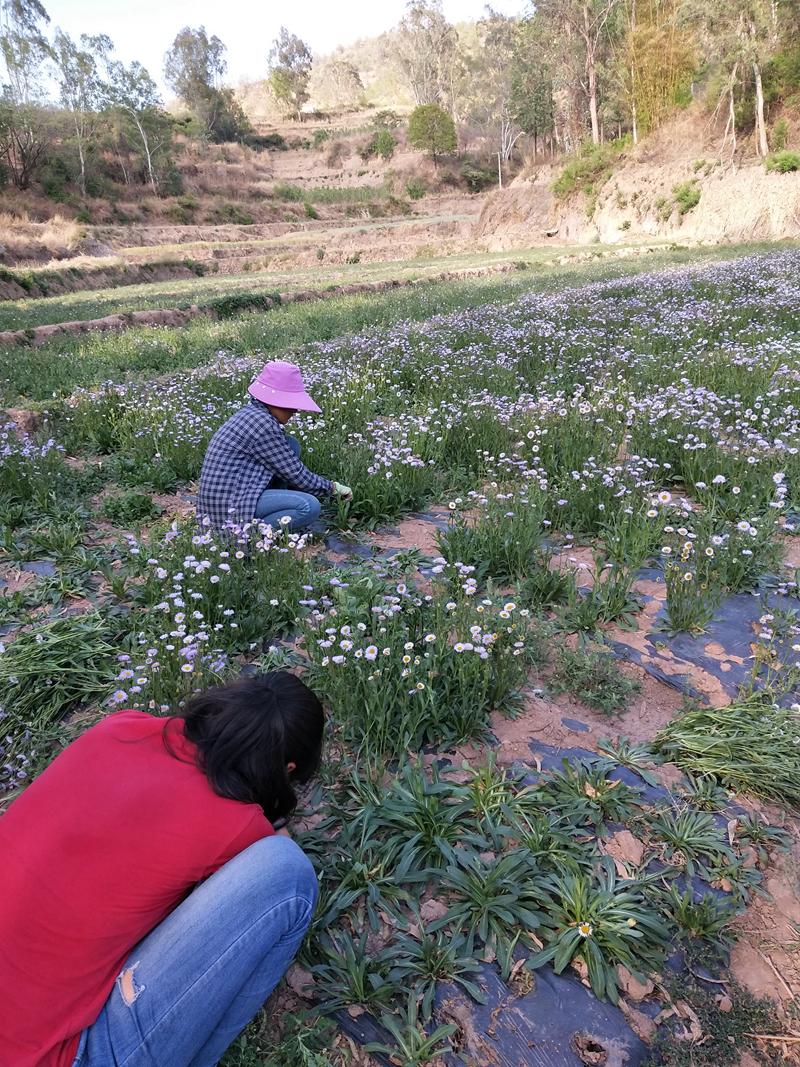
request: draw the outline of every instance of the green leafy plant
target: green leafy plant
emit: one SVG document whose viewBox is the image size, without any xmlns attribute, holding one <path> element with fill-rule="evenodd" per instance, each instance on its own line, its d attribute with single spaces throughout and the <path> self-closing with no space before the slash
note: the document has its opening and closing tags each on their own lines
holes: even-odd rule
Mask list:
<svg viewBox="0 0 800 1067">
<path fill-rule="evenodd" d="M 476 844 L 475 834 L 467 829 L 466 815 L 471 809 L 469 789 L 450 781 L 441 779 L 434 763 L 429 778 L 420 764 L 407 762 L 395 779 L 378 813 L 379 823 L 386 836 L 383 848 L 390 858 L 398 883 L 410 880 L 427 880 L 433 871 L 457 862 L 456 846 Z"/>
<path fill-rule="evenodd" d="M 556 669 L 553 686 L 555 692 L 570 692 L 605 714 L 610 715 L 627 708 L 632 697 L 641 691 L 641 684 L 636 680 L 628 677 L 622 673 L 613 654 L 578 646 L 574 650 L 562 644 L 556 652 Z"/>
<path fill-rule="evenodd" d="M 665 914 L 678 929 L 678 939 L 684 942 L 694 958 L 701 958 L 710 952 L 721 958 L 735 940 L 731 925 L 737 913 L 737 906 L 731 901 L 706 892 L 697 900 L 690 890 L 682 892 L 672 884 L 660 895 Z"/>
<path fill-rule="evenodd" d="M 431 922 L 428 929 L 432 932 L 451 926 L 465 934 L 469 954 L 473 953 L 476 938 L 499 955 L 498 946 L 512 947 L 525 931 L 531 932 L 537 929 L 541 921 L 544 899 L 542 891 L 543 880 L 532 864 L 530 856 L 521 848 L 492 858 L 471 851 L 457 854 L 457 864 L 447 867 L 442 883 L 450 898 L 447 914 Z M 510 966 L 510 953 L 506 952 L 506 959 Z M 503 976 L 508 979 L 507 968 Z"/>
<path fill-rule="evenodd" d="M 649 826 L 652 833 L 661 844 L 661 854 L 665 863 L 685 872 L 692 877 L 700 864 L 701 869 L 724 860 L 735 861 L 735 856 L 723 834 L 717 826 L 712 814 L 687 808 L 679 811 L 665 810 L 649 817 Z"/>
<path fill-rule="evenodd" d="M 57 619 L 19 633 L 7 647 L 0 645 L 0 706 L 3 710 L 4 766 L 0 773 L 0 788 L 13 788 L 29 776 L 30 751 L 49 736 L 68 712 L 102 698 L 109 690 L 113 676 L 116 648 L 109 622 L 97 612 Z"/>
<path fill-rule="evenodd" d="M 325 1011 L 330 1014 L 340 1008 L 357 1005 L 375 1010 L 387 1006 L 395 994 L 395 988 L 387 979 L 387 967 L 385 962 L 368 952 L 366 932 L 356 940 L 346 930 L 340 929 L 335 933 L 324 936 L 319 943 L 322 961 L 313 965 L 311 969 L 324 1000 Z"/>
<path fill-rule="evenodd" d="M 782 174 L 795 172 L 800 170 L 800 152 L 792 151 L 786 149 L 772 153 L 766 160 L 765 164 L 767 172 L 774 172 Z"/>
<path fill-rule="evenodd" d="M 122 526 L 139 523 L 157 516 L 162 510 L 147 493 L 130 490 L 117 495 L 108 497 L 103 502 L 103 513 L 110 521 Z"/>
<path fill-rule="evenodd" d="M 611 859 L 605 856 L 595 875 L 585 874 L 548 879 L 546 887 L 552 900 L 538 934 L 546 943 L 544 948 L 527 961 L 532 970 L 551 962 L 559 974 L 577 957 L 585 962 L 592 989 L 599 998 L 618 1002 L 617 965 L 625 966 L 639 981 L 644 981 L 645 975 L 660 968 L 668 941 L 668 931 L 665 923 L 647 903 L 640 888 L 630 881 L 617 879 Z"/>
<path fill-rule="evenodd" d="M 657 735 L 654 746 L 664 757 L 696 775 L 711 775 L 723 786 L 735 792 L 748 792 L 782 803 L 800 805 L 800 748 L 796 742 L 800 732 L 800 712 L 771 704 L 768 694 L 760 693 L 736 701 L 722 709 L 697 707 L 676 718 Z"/>
<path fill-rule="evenodd" d="M 376 1042 L 370 1043 L 364 1046 L 365 1051 L 380 1053 L 389 1057 L 391 1062 L 399 1067 L 423 1067 L 451 1050 L 449 1039 L 458 1029 L 454 1024 L 441 1025 L 428 1034 L 421 1029 L 419 1023 L 419 1004 L 413 991 L 408 998 L 405 1015 L 399 1019 L 391 1015 L 385 1014 L 381 1016 L 381 1023 L 396 1043 L 392 1046 Z"/>
<path fill-rule="evenodd" d="M 634 812 L 640 799 L 640 791 L 626 785 L 617 779 L 607 777 L 612 765 L 606 761 L 591 763 L 580 760 L 569 761 L 565 758 L 562 762 L 562 770 L 552 772 L 530 792 L 539 802 L 553 808 L 578 825 L 590 825 L 598 827 L 604 822 L 625 822 Z"/>
<path fill-rule="evenodd" d="M 516 579 L 525 575 L 535 554 L 539 550 L 543 534 L 544 503 L 542 495 L 530 489 L 519 492 L 493 491 L 485 497 L 477 494 L 466 501 L 478 509 L 477 515 L 456 509 L 452 510 L 447 530 L 437 534 L 437 544 L 447 562 L 465 564 L 475 568 L 480 578 L 490 576 L 500 581 Z"/>
<path fill-rule="evenodd" d="M 631 742 L 627 738 L 621 737 L 615 742 L 602 739 L 598 745 L 598 751 L 608 757 L 612 762 L 635 772 L 650 786 L 658 785 L 658 780 L 655 774 L 648 768 L 659 759 L 647 745 Z"/>
<path fill-rule="evenodd" d="M 575 602 L 578 598 L 575 573 L 570 568 L 551 567 L 552 554 L 544 550 L 535 553 L 518 587 L 518 599 L 523 606 L 536 611 L 542 611 L 571 601 Z"/>
<path fill-rule="evenodd" d="M 672 193 L 674 202 L 678 209 L 679 215 L 683 216 L 692 210 L 699 204 L 701 197 L 701 190 L 696 179 L 690 181 L 678 184 L 673 189 Z"/>
<path fill-rule="evenodd" d="M 417 912 L 414 917 L 418 934 L 401 934 L 394 941 L 389 951 L 392 964 L 388 974 L 388 980 L 403 988 L 410 987 L 418 999 L 422 1018 L 427 1021 L 431 1018 L 437 981 L 445 981 L 459 986 L 477 1003 L 485 1003 L 485 997 L 475 980 L 480 971 L 480 963 L 475 959 L 465 936 L 458 932 L 450 934 L 440 930 L 434 934 L 427 931 Z"/>
</svg>

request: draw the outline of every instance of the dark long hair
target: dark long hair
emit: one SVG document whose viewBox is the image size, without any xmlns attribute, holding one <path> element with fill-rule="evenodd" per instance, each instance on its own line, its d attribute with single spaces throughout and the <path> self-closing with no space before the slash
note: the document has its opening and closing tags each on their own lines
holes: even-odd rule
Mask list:
<svg viewBox="0 0 800 1067">
<path fill-rule="evenodd" d="M 185 737 L 197 747 L 197 765 L 204 771 L 214 792 L 223 797 L 260 805 L 269 820 L 286 819 L 298 801 L 292 783 L 305 783 L 315 774 L 320 762 L 324 723 L 323 709 L 318 698 L 299 678 L 285 671 L 274 671 L 245 678 L 201 692 L 187 702 L 182 715 Z M 290 774 L 286 767 L 290 762 L 297 766 Z"/>
</svg>

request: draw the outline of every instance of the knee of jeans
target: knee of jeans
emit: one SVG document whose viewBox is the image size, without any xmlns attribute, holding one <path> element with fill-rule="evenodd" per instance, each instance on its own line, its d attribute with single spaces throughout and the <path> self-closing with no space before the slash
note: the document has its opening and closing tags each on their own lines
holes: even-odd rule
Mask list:
<svg viewBox="0 0 800 1067">
<path fill-rule="evenodd" d="M 306 515 L 310 521 L 314 521 L 321 513 L 321 502 L 316 498 L 309 495 L 307 500 L 304 503 L 304 510 Z"/>
<path fill-rule="evenodd" d="M 310 922 L 316 905 L 318 894 L 318 882 L 316 873 L 310 859 L 295 841 L 285 835 L 276 835 L 263 840 L 264 849 L 262 853 L 265 869 L 274 871 L 276 863 L 280 863 L 282 870 L 290 875 L 298 898 L 306 902 L 307 906 L 303 921 L 307 926 Z"/>
</svg>

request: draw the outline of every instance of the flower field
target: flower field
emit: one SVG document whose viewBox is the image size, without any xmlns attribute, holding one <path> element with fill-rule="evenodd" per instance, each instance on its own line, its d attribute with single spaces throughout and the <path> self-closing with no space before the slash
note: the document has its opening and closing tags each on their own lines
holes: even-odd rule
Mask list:
<svg viewBox="0 0 800 1067">
<path fill-rule="evenodd" d="M 318 1067 L 362 1060 L 362 1046 L 382 1063 L 511 1064 L 512 1031 L 466 1023 L 498 994 L 532 1018 L 547 982 L 563 982 L 562 996 L 599 1005 L 590 1025 L 576 1015 L 570 1040 L 532 1029 L 529 1034 L 558 1064 L 601 1063 L 581 1041 L 624 1047 L 628 1063 L 691 1062 L 667 1057 L 694 1033 L 691 1004 L 673 995 L 666 973 L 725 975 L 744 910 L 798 835 L 800 763 L 800 252 L 785 250 L 518 296 L 290 349 L 323 413 L 291 423 L 309 468 L 353 486 L 354 498 L 323 513 L 334 538 L 253 527 L 224 538 L 194 524 L 191 497 L 207 442 L 236 408 L 266 355 L 220 352 L 204 364 L 147 380 L 110 381 L 46 401 L 42 429 L 26 436 L 10 423 L 0 429 L 1 653 L 0 791 L 11 797 L 73 733 L 115 707 L 174 713 L 189 692 L 241 671 L 283 664 L 301 671 L 329 708 L 328 750 L 321 783 L 309 797 L 295 834 L 318 868 L 322 892 L 314 927 L 286 994 L 295 1011 L 276 1060 L 264 1018 L 229 1054 L 226 1063 Z M 763 1041 L 752 1033 L 793 1033 L 790 1016 L 748 1001 L 736 1047 L 778 1064 L 791 1044 Z M 800 996 L 797 960 L 777 964 L 789 989 Z M 652 730 L 639 722 L 659 699 L 670 708 Z M 725 1063 L 703 1016 L 707 1063 Z M 414 536 L 401 537 L 412 513 Z"/>
</svg>

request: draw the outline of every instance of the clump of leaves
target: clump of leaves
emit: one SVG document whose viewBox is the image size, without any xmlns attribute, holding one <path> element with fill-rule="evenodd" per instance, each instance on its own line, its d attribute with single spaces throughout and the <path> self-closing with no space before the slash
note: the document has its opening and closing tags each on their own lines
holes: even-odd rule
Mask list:
<svg viewBox="0 0 800 1067">
<path fill-rule="evenodd" d="M 767 695 L 758 693 L 721 708 L 697 707 L 678 717 L 657 735 L 654 746 L 666 758 L 696 775 L 711 775 L 722 785 L 735 792 L 751 793 L 782 803 L 800 805 L 800 712 L 771 704 Z"/>
<path fill-rule="evenodd" d="M 228 1049 L 220 1063 L 222 1067 L 342 1067 L 350 1061 L 341 1054 L 331 1055 L 336 1039 L 336 1027 L 332 1021 L 316 1012 L 312 1015 L 296 1011 L 282 1016 L 279 1021 L 262 1012 Z"/>
<path fill-rule="evenodd" d="M 612 762 L 635 772 L 650 786 L 658 785 L 658 779 L 648 767 L 657 762 L 657 758 L 647 746 L 639 743 L 631 742 L 626 738 L 622 737 L 615 742 L 604 740 L 599 743 L 598 750 L 603 754 L 609 757 Z"/>
<path fill-rule="evenodd" d="M 457 862 L 456 848 L 460 845 L 478 843 L 475 834 L 467 830 L 466 817 L 470 809 L 470 794 L 466 788 L 452 781 L 441 779 L 437 768 L 434 764 L 428 778 L 421 764 L 408 764 L 404 766 L 380 806 L 379 823 L 385 835 L 384 850 L 391 857 L 398 883 L 408 879 L 426 880 L 433 871 Z"/>
<path fill-rule="evenodd" d="M 501 969 L 506 979 L 512 962 L 510 950 L 525 930 L 532 931 L 539 926 L 543 901 L 542 878 L 534 867 L 527 852 L 520 849 L 496 856 L 472 852 L 458 853 L 458 863 L 447 868 L 444 885 L 451 897 L 447 914 L 431 923 L 429 929 L 432 933 L 449 925 L 466 934 L 467 951 L 472 952 L 477 938 L 500 957 Z M 505 959 L 507 967 L 501 966 Z"/>
<path fill-rule="evenodd" d="M 598 761 L 591 763 L 580 760 L 569 761 L 564 758 L 562 771 L 553 772 L 532 791 L 537 800 L 545 806 L 553 808 L 576 825 L 598 827 L 604 822 L 624 822 L 630 818 L 639 802 L 640 791 L 608 776 L 612 766 L 608 761 Z"/>
<path fill-rule="evenodd" d="M 709 952 L 721 959 L 735 939 L 731 924 L 737 913 L 736 905 L 730 899 L 720 898 L 709 892 L 696 899 L 690 889 L 682 893 L 673 883 L 662 895 L 664 913 L 677 928 L 679 940 L 685 944 L 690 954 L 707 957 Z"/>
<path fill-rule="evenodd" d="M 323 960 L 310 968 L 316 979 L 316 984 L 323 996 L 325 1009 L 329 1014 L 340 1008 L 357 1005 L 374 1009 L 387 1006 L 396 992 L 394 985 L 387 981 L 385 962 L 367 951 L 367 933 L 362 934 L 357 941 L 345 930 L 339 929 L 336 933 L 322 938 L 319 944 Z"/>
<path fill-rule="evenodd" d="M 480 964 L 474 957 L 465 936 L 459 932 L 449 935 L 440 930 L 434 934 L 427 932 L 418 914 L 415 918 L 419 933 L 417 937 L 406 934 L 399 935 L 390 948 L 392 965 L 388 975 L 389 981 L 404 987 L 410 986 L 418 1001 L 424 1020 L 430 1019 L 433 1007 L 433 1000 L 437 981 L 445 981 L 457 984 L 477 1002 L 484 1003 L 486 998 L 474 980 L 480 971 Z"/>
<path fill-rule="evenodd" d="M 129 490 L 117 495 L 107 497 L 103 503 L 103 513 L 108 520 L 118 525 L 123 526 L 143 522 L 160 514 L 163 509 L 156 504 L 148 494 L 134 490 Z"/>
<path fill-rule="evenodd" d="M 562 645 L 556 653 L 556 670 L 553 687 L 556 692 L 570 692 L 589 705 L 608 715 L 624 710 L 628 705 L 631 698 L 641 690 L 640 683 L 622 673 L 613 654 L 580 647 L 573 649 Z"/>
<path fill-rule="evenodd" d="M 107 694 L 112 683 L 116 648 L 111 642 L 108 621 L 97 613 L 61 618 L 20 633 L 5 649 L 0 643 L 0 707 L 5 713 L 2 720 L 4 738 L 2 752 L 4 768 L 0 784 L 17 785 L 17 781 L 6 782 L 7 767 L 16 768 L 13 778 L 25 777 L 26 752 L 71 710 Z"/>
<path fill-rule="evenodd" d="M 669 865 L 686 872 L 691 878 L 696 873 L 699 864 L 702 873 L 710 866 L 726 861 L 735 864 L 736 858 L 721 830 L 717 826 L 712 814 L 687 808 L 680 811 L 664 810 L 653 815 L 649 821 L 651 831 L 662 844 L 662 859 Z"/>
<path fill-rule="evenodd" d="M 518 588 L 518 599 L 523 606 L 538 611 L 543 611 L 555 605 L 560 605 L 577 596 L 575 573 L 569 569 L 560 569 L 549 566 L 549 555 L 544 551 L 536 554 Z"/>
<path fill-rule="evenodd" d="M 603 857 L 596 872 L 548 879 L 545 885 L 552 903 L 548 906 L 538 936 L 546 942 L 545 947 L 529 959 L 528 966 L 535 969 L 549 962 L 559 974 L 577 957 L 585 962 L 593 991 L 600 998 L 618 1002 L 617 966 L 622 965 L 642 983 L 647 974 L 658 970 L 662 963 L 668 941 L 668 929 L 654 908 L 646 901 L 640 888 L 630 881 L 617 879 L 611 857 Z"/>
<path fill-rule="evenodd" d="M 446 1024 L 438 1027 L 428 1035 L 419 1025 L 419 1004 L 413 991 L 409 995 L 405 1015 L 399 1019 L 392 1015 L 385 1014 L 381 1015 L 381 1025 L 389 1032 L 395 1043 L 394 1047 L 376 1042 L 364 1046 L 365 1051 L 380 1053 L 388 1057 L 391 1063 L 399 1067 L 421 1067 L 434 1061 L 438 1057 L 451 1051 L 450 1037 L 456 1032 L 457 1028 L 454 1024 Z"/>
<path fill-rule="evenodd" d="M 695 776 L 687 775 L 687 781 L 681 791 L 691 807 L 703 811 L 719 811 L 725 808 L 729 800 L 728 792 L 720 787 L 716 779 L 711 776 L 705 775 Z"/>
</svg>

